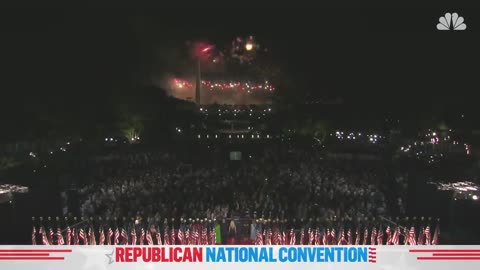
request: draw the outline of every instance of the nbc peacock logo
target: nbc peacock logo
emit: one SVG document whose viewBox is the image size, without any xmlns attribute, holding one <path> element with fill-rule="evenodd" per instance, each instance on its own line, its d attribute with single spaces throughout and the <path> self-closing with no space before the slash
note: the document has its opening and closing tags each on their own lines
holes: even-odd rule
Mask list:
<svg viewBox="0 0 480 270">
<path fill-rule="evenodd" d="M 456 13 L 450 14 L 452 13 L 446 13 L 445 15 L 440 17 L 439 19 L 439 23 L 437 25 L 437 29 L 440 30 L 465 30 L 467 26 L 464 22 L 464 18 L 460 16 Z"/>
</svg>

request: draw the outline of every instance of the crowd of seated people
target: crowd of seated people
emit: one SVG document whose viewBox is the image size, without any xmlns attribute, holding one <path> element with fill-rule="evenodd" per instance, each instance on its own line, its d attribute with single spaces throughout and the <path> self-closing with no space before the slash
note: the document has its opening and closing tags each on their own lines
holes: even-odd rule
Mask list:
<svg viewBox="0 0 480 270">
<path fill-rule="evenodd" d="M 399 213 L 391 213 L 391 209 L 405 208 L 400 195 L 387 189 L 392 186 L 386 184 L 390 181 L 385 170 L 369 163 L 354 161 L 335 161 L 324 159 L 319 152 L 303 150 L 294 150 L 282 154 L 272 151 L 264 151 L 254 159 L 237 162 L 225 160 L 215 160 L 199 163 L 186 163 L 173 154 L 157 153 L 139 153 L 113 156 L 96 160 L 91 182 L 79 189 L 80 202 L 78 215 L 83 216 L 129 217 L 138 216 L 158 220 L 165 218 L 206 218 L 219 220 L 232 217 L 265 217 L 275 217 L 306 220 L 310 218 L 354 220 Z M 386 199 L 386 194 L 395 197 Z"/>
</svg>

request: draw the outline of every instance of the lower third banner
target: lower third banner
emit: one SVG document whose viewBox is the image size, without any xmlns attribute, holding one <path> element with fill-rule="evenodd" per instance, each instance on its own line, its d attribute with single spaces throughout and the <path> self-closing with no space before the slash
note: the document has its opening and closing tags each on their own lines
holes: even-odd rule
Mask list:
<svg viewBox="0 0 480 270">
<path fill-rule="evenodd" d="M 66 246 L 0 246 L 0 269 L 31 270 L 55 269 L 62 270 L 92 270 L 107 269 L 111 270 L 132 269 L 151 269 L 186 270 L 245 270 L 287 270 L 310 269 L 333 269 L 338 270 L 347 269 L 351 270 L 384 269 L 394 270 L 415 269 L 423 270 L 480 269 L 480 246 L 165 246 Z"/>
</svg>

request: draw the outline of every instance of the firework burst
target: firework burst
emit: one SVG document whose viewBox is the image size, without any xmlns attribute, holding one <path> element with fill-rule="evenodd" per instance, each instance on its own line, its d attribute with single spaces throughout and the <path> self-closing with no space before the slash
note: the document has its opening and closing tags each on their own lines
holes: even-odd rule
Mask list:
<svg viewBox="0 0 480 270">
<path fill-rule="evenodd" d="M 237 37 L 233 40 L 231 45 L 230 52 L 230 56 L 234 59 L 238 60 L 241 64 L 246 63 L 250 63 L 254 60 L 256 55 L 260 48 L 260 46 L 255 40 L 254 36 L 248 36 L 247 38 Z"/>
</svg>

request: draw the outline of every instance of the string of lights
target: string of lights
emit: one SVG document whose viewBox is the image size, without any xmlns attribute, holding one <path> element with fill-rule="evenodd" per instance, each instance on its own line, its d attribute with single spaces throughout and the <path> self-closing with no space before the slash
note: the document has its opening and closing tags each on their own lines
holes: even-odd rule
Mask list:
<svg viewBox="0 0 480 270">
<path fill-rule="evenodd" d="M 246 92 L 253 91 L 274 91 L 275 87 L 270 84 L 267 80 L 263 83 L 258 83 L 247 81 L 228 81 L 230 82 L 222 81 L 214 81 L 202 80 L 201 82 L 203 88 L 211 91 L 218 90 L 227 90 L 248 91 Z M 194 85 L 191 81 L 175 78 L 171 82 L 171 87 L 178 89 L 194 90 Z"/>
</svg>

